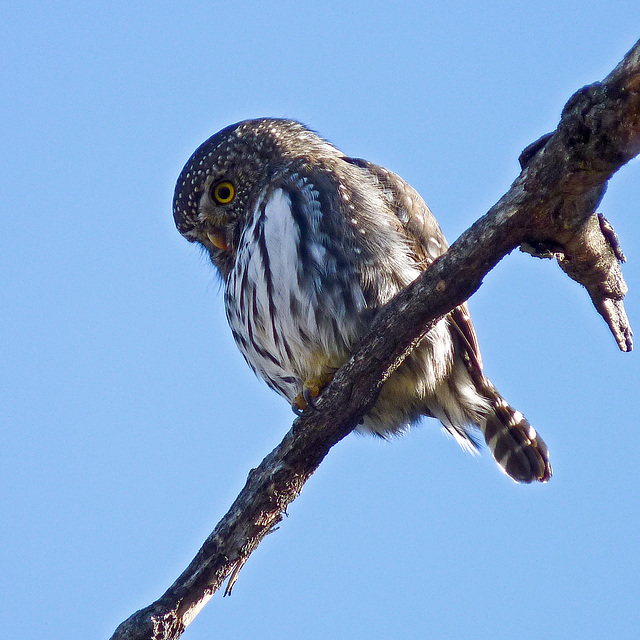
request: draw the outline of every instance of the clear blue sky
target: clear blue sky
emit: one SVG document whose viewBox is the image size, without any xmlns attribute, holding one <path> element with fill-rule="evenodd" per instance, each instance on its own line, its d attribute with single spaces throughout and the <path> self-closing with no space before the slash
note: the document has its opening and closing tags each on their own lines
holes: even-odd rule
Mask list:
<svg viewBox="0 0 640 640">
<path fill-rule="evenodd" d="M 606 2 L 323 2 L 313 5 L 296 2 L 4 3 L 0 25 L 0 176 L 3 232 L 0 236 L 0 587 L 3 636 L 12 640 L 108 638 L 121 620 L 158 597 L 184 568 L 242 487 L 248 472 L 278 443 L 294 418 L 288 406 L 253 376 L 231 341 L 214 272 L 173 227 L 171 200 L 176 176 L 195 147 L 221 127 L 250 116 L 287 116 L 306 122 L 351 155 L 368 158 L 400 173 L 424 195 L 451 241 L 501 197 L 518 173 L 517 156 L 528 143 L 555 127 L 563 104 L 576 89 L 605 76 L 640 36 L 638 0 Z M 639 354 L 621 354 L 584 292 L 554 265 L 515 252 L 490 274 L 470 302 L 488 373 L 505 397 L 528 417 L 550 445 L 555 474 L 548 486 L 516 486 L 499 472 L 487 453 L 475 458 L 460 451 L 431 421 L 391 444 L 351 435 L 330 454 L 276 533 L 268 537 L 243 569 L 231 599 L 217 594 L 183 636 L 187 640 L 214 638 L 397 639 L 632 639 L 640 629 L 638 433 Z M 614 223 L 627 254 L 628 313 L 640 333 L 640 162 L 636 160 L 616 175 L 600 208 Z"/>
</svg>

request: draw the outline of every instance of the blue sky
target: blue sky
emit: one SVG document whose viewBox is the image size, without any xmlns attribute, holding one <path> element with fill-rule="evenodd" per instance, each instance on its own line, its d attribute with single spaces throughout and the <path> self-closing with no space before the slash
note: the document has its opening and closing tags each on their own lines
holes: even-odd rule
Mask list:
<svg viewBox="0 0 640 640">
<path fill-rule="evenodd" d="M 638 2 L 542 2 L 533 3 L 448 3 L 276 2 L 5 3 L 0 24 L 0 185 L 3 232 L 0 236 L 0 429 L 0 606 L 6 638 L 107 638 L 125 617 L 160 596 L 190 560 L 240 490 L 248 472 L 278 443 L 294 418 L 287 405 L 254 377 L 239 355 L 226 325 L 218 282 L 197 249 L 181 238 L 172 224 L 171 199 L 176 177 L 196 145 L 223 126 L 248 117 L 281 116 L 303 120 L 351 155 L 364 157 L 397 171 L 421 192 L 452 241 L 503 194 L 518 173 L 517 156 L 527 144 L 555 127 L 563 104 L 578 87 L 603 78 L 640 36 Z M 621 354 L 584 292 L 554 265 L 514 252 L 493 271 L 470 303 L 488 374 L 507 399 L 528 417 L 550 447 L 555 475 L 545 486 L 516 486 L 499 472 L 486 451 L 476 459 L 460 451 L 431 421 L 391 444 L 351 435 L 332 451 L 279 528 L 251 557 L 229 599 L 216 595 L 185 633 L 184 638 L 418 639 L 423 638 L 636 638 L 639 615 L 638 355 Z M 627 256 L 628 314 L 640 332 L 640 162 L 636 159 L 616 175 L 600 208 L 615 225 Z"/>
</svg>

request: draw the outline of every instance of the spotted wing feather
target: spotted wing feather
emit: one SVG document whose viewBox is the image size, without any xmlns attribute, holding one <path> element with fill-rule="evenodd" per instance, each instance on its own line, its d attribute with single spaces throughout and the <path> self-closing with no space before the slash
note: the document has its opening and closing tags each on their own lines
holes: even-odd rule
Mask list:
<svg viewBox="0 0 640 640">
<path fill-rule="evenodd" d="M 476 333 L 470 317 L 467 304 L 463 303 L 449 314 L 448 320 L 456 346 L 457 354 L 463 361 L 477 393 L 486 400 L 487 409 L 475 425 L 480 429 L 491 452 L 502 470 L 518 482 L 547 481 L 552 475 L 547 446 L 523 415 L 508 404 L 483 372 L 481 356 Z M 367 161 L 351 159 L 349 161 L 369 171 L 391 197 L 396 214 L 414 250 L 417 261 L 423 270 L 448 249 L 448 245 L 437 221 L 418 193 L 402 179 L 391 171 Z M 464 430 L 464 435 L 474 444 L 473 435 Z"/>
</svg>

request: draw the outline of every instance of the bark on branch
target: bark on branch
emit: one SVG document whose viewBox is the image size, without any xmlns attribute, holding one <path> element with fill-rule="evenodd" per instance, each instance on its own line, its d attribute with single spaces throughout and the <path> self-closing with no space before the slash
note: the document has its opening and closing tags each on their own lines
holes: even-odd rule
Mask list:
<svg viewBox="0 0 640 640">
<path fill-rule="evenodd" d="M 250 474 L 245 487 L 188 567 L 159 600 L 132 615 L 113 633 L 112 640 L 177 639 L 226 578 L 230 577 L 226 592 L 230 592 L 240 569 L 258 544 L 274 527 L 333 445 L 346 436 L 375 402 L 381 386 L 436 321 L 476 292 L 486 274 L 516 246 L 539 257 L 556 257 L 566 273 L 585 286 L 597 310 L 603 315 L 622 351 L 632 349 L 632 335 L 622 303 L 626 288 L 619 266 L 623 258 L 613 227 L 595 212 L 612 174 L 640 152 L 640 40 L 611 74 L 601 82 L 580 89 L 565 106 L 558 128 L 526 149 L 521 156 L 522 172 L 499 202 L 457 240 L 420 278 L 397 296 L 378 315 L 370 331 L 321 397 L 318 411 L 309 410 L 296 420 L 280 445 Z"/>
</svg>

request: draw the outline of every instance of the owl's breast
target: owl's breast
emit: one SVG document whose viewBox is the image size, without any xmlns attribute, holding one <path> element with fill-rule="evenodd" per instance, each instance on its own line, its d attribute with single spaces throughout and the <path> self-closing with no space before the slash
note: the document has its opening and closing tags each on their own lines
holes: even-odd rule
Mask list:
<svg viewBox="0 0 640 640">
<path fill-rule="evenodd" d="M 291 402 L 300 392 L 305 381 L 340 365 L 363 330 L 362 310 L 367 306 L 359 279 L 353 279 L 346 285 L 330 243 L 321 230 L 321 206 L 311 185 L 300 178 L 293 186 L 276 188 L 265 191 L 252 212 L 239 242 L 235 263 L 226 282 L 225 303 L 228 320 L 237 344 L 252 369 L 272 387 Z"/>
</svg>

